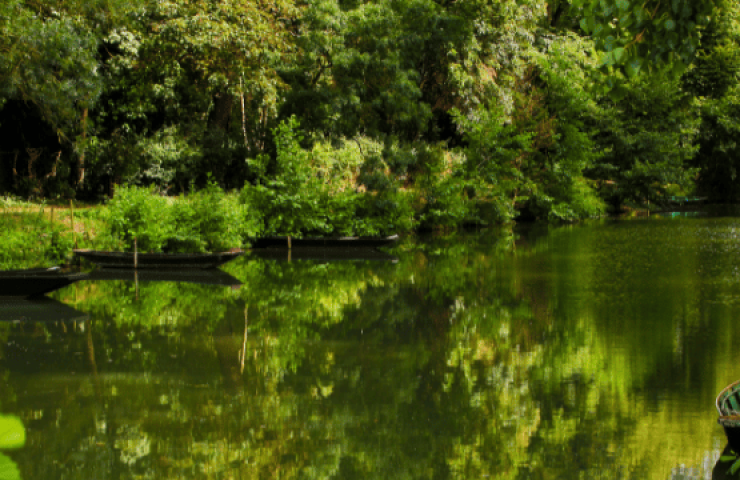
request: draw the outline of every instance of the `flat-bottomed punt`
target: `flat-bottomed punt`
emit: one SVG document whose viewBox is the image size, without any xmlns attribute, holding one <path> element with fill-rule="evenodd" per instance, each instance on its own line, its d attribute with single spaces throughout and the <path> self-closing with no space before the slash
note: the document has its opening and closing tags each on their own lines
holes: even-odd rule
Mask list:
<svg viewBox="0 0 740 480">
<path fill-rule="evenodd" d="M 718 422 L 723 428 L 727 437 L 729 445 L 735 453 L 740 453 L 740 380 L 739 380 L 722 389 L 716 400 L 716 407 L 719 414 Z"/>
<path fill-rule="evenodd" d="M 243 254 L 242 250 L 235 250 L 227 252 L 207 253 L 154 253 L 99 251 L 78 249 L 73 251 L 75 256 L 86 259 L 104 268 L 173 269 L 200 269 L 215 268 Z"/>
<path fill-rule="evenodd" d="M 87 273 L 73 272 L 64 272 L 58 267 L 50 268 L 37 268 L 33 269 L 0 271 L 0 298 L 9 297 L 30 297 L 43 295 L 71 284 L 87 277 Z"/>
</svg>

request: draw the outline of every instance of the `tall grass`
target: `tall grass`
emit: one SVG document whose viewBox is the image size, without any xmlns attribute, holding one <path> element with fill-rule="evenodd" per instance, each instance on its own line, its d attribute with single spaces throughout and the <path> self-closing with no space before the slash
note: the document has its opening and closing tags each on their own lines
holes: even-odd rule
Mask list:
<svg viewBox="0 0 740 480">
<path fill-rule="evenodd" d="M 72 233 L 63 229 L 59 224 L 48 220 L 38 212 L 24 212 L 21 205 L 16 205 L 13 212 L 3 209 L 0 214 L 0 229 L 3 233 L 0 237 L 0 268 L 5 269 L 40 267 L 56 265 L 65 262 L 73 246 L 74 242 Z"/>
</svg>

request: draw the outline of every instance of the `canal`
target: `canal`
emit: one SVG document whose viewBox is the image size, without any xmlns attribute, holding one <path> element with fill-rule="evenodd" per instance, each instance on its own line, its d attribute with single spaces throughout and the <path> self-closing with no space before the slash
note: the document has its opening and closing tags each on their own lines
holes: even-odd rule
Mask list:
<svg viewBox="0 0 740 480">
<path fill-rule="evenodd" d="M 33 321 L 0 321 L 0 417 L 20 420 L 27 434 L 24 447 L 0 452 L 0 467 L 25 480 L 38 479 L 657 479 L 711 478 L 730 464 L 716 465 L 726 442 L 713 405 L 718 391 L 740 377 L 740 215 L 724 213 L 599 220 L 571 226 L 533 226 L 406 239 L 387 254 L 338 259 L 266 258 L 249 255 L 223 266 L 226 280 L 187 282 L 123 276 L 82 281 L 49 295 L 50 300 L 34 305 Z"/>
</svg>

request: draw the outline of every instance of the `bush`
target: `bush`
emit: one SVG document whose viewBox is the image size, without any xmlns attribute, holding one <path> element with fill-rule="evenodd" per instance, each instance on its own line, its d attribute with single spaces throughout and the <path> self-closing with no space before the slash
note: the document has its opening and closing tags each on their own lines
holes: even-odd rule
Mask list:
<svg viewBox="0 0 740 480">
<path fill-rule="evenodd" d="M 168 238 L 175 235 L 169 199 L 154 194 L 154 188 L 131 186 L 118 188 L 114 197 L 108 204 L 108 226 L 110 235 L 119 241 L 125 250 L 132 251 L 136 240 L 138 250 L 145 252 L 160 252 Z"/>
<path fill-rule="evenodd" d="M 190 252 L 225 251 L 231 248 L 241 247 L 244 231 L 247 227 L 244 205 L 239 202 L 236 195 L 228 195 L 212 181 L 205 189 L 175 202 L 172 207 L 172 217 L 174 224 L 174 234 L 166 240 L 165 250 L 173 252 Z"/>
</svg>

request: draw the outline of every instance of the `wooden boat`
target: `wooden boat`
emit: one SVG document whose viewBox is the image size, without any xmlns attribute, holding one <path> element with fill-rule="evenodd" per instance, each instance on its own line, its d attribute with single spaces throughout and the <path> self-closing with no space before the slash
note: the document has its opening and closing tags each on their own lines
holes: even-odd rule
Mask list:
<svg viewBox="0 0 740 480">
<path fill-rule="evenodd" d="M 718 422 L 723 428 L 727 437 L 729 445 L 736 453 L 740 453 L 740 379 L 723 389 L 719 394 L 716 400 L 716 407 L 719 414 Z"/>
<path fill-rule="evenodd" d="M 296 238 L 290 237 L 291 249 L 305 248 L 374 248 L 388 246 L 396 243 L 399 239 L 398 234 L 384 237 L 312 237 Z M 287 250 L 289 237 L 284 236 L 261 237 L 253 241 L 252 249 L 271 248 L 283 248 Z"/>
<path fill-rule="evenodd" d="M 237 287 L 243 283 L 231 275 L 217 268 L 207 269 L 181 269 L 159 270 L 151 269 L 139 271 L 138 270 L 117 268 L 115 269 L 108 269 L 104 268 L 93 270 L 89 276 L 89 280 L 96 281 L 103 281 L 118 280 L 134 282 L 178 282 L 191 283 L 205 285 L 217 285 Z"/>
<path fill-rule="evenodd" d="M 73 283 L 87 277 L 86 273 L 62 271 L 59 267 L 53 267 L 51 268 L 39 268 L 33 269 L 0 271 L 0 297 L 23 297 L 38 296 L 58 289 Z"/>
<path fill-rule="evenodd" d="M 75 256 L 86 259 L 104 268 L 127 268 L 150 269 L 203 269 L 214 268 L 236 258 L 245 252 L 237 249 L 228 252 L 208 253 L 140 253 L 85 250 L 78 249 L 73 251 Z"/>
</svg>

